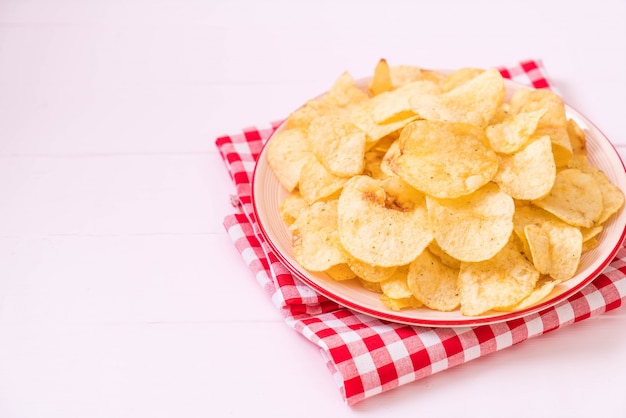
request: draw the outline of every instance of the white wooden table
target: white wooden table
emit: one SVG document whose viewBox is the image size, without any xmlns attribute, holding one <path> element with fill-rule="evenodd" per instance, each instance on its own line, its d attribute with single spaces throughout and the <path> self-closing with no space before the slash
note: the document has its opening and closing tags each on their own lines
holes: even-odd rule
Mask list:
<svg viewBox="0 0 626 418">
<path fill-rule="evenodd" d="M 231 211 L 229 195 L 234 191 L 213 141 L 217 136 L 283 118 L 300 103 L 326 89 L 343 69 L 357 76 L 369 75 L 380 56 L 395 64 L 412 64 L 433 68 L 507 65 L 527 58 L 542 59 L 554 83 L 567 102 L 595 122 L 626 158 L 626 25 L 625 1 L 377 1 L 195 1 L 1 0 L 0 5 L 0 418 L 64 417 L 282 417 L 405 416 L 626 417 L 626 309 L 622 308 L 369 399 L 351 408 L 345 406 L 316 347 L 287 327 L 236 251 L 222 227 L 222 218 Z"/>
</svg>

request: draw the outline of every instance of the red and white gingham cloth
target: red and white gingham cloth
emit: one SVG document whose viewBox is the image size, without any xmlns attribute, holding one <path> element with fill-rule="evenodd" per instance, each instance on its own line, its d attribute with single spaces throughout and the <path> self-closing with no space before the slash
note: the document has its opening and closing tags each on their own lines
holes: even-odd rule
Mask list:
<svg viewBox="0 0 626 418">
<path fill-rule="evenodd" d="M 267 291 L 276 307 L 283 311 L 287 324 L 319 347 L 346 403 L 351 405 L 380 393 L 513 345 L 571 324 L 614 309 L 626 303 L 626 248 L 622 247 L 614 260 L 599 277 L 581 291 L 558 305 L 538 313 L 503 323 L 473 327 L 433 328 L 406 325 L 383 321 L 345 308 L 317 293 L 291 274 L 280 262 L 259 233 L 251 203 L 251 182 L 254 166 L 264 144 L 280 123 L 274 123 L 269 126 L 245 129 L 242 133 L 218 138 L 216 142 L 236 187 L 237 197 L 233 197 L 238 209 L 224 219 L 224 224 L 236 247 L 262 287 Z M 539 88 L 551 88 L 540 61 L 523 61 L 514 66 L 499 68 L 504 77 Z"/>
</svg>

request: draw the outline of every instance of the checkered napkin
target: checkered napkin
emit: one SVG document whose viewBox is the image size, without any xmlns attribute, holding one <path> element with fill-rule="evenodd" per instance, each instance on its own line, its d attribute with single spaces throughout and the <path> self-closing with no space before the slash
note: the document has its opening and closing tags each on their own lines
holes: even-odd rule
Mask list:
<svg viewBox="0 0 626 418">
<path fill-rule="evenodd" d="M 254 166 L 263 145 L 280 123 L 274 123 L 267 126 L 246 129 L 237 134 L 218 138 L 216 143 L 235 185 L 237 195 L 232 198 L 237 209 L 223 220 L 225 227 L 234 244 L 262 287 L 268 293 L 276 307 L 284 313 L 287 324 L 319 347 L 345 402 L 350 405 L 391 389 L 560 328 L 609 311 L 626 303 L 626 248 L 621 247 L 614 260 L 599 277 L 581 291 L 556 306 L 522 318 L 496 324 L 473 327 L 432 328 L 387 322 L 345 308 L 317 293 L 291 274 L 279 261 L 259 232 L 251 202 L 251 182 Z M 524 61 L 513 66 L 499 69 L 503 76 L 539 88 L 551 88 L 540 61 Z"/>
</svg>

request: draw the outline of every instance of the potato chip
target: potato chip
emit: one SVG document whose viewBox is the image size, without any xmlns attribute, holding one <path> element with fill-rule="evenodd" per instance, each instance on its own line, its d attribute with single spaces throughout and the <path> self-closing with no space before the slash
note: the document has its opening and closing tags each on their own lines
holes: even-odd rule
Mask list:
<svg viewBox="0 0 626 418">
<path fill-rule="evenodd" d="M 417 116 L 404 114 L 408 118 L 404 119 L 395 119 L 387 123 L 378 123 L 375 119 L 375 112 L 379 104 L 385 100 L 385 94 L 380 94 L 367 101 L 363 102 L 359 105 L 351 112 L 350 117 L 351 122 L 360 129 L 367 134 L 367 144 L 371 145 L 382 138 L 401 129 L 407 124 L 417 118 Z"/>
<path fill-rule="evenodd" d="M 400 266 L 389 279 L 386 280 L 379 283 L 382 294 L 380 297 L 381 302 L 386 306 L 392 310 L 397 311 L 408 308 L 418 308 L 423 306 L 423 303 L 414 296 L 408 286 L 408 266 Z"/>
<path fill-rule="evenodd" d="M 592 238 L 583 241 L 582 250 L 583 253 L 590 251 L 594 249 L 599 245 L 599 241 L 596 237 L 592 237 Z"/>
<path fill-rule="evenodd" d="M 303 209 L 307 208 L 309 205 L 304 198 L 303 199 L 297 190 L 283 199 L 279 207 L 279 212 L 283 220 L 287 226 L 291 225 L 299 215 Z"/>
<path fill-rule="evenodd" d="M 528 224 L 524 229 L 528 242 L 532 256 L 532 260 L 535 267 L 541 274 L 549 275 L 555 279 L 563 281 L 567 280 L 574 276 L 578 268 L 582 251 L 582 234 L 579 229 L 559 221 L 555 222 L 549 221 L 539 224 Z"/>
<path fill-rule="evenodd" d="M 582 172 L 581 170 L 572 168 L 563 170 L 557 173 L 554 184 L 549 194 L 539 199 L 533 201 L 534 204 L 550 212 L 571 225 L 585 227 L 590 227 L 596 224 L 599 220 L 603 210 L 603 199 L 600 186 L 592 175 Z"/>
<path fill-rule="evenodd" d="M 582 128 L 577 123 L 574 119 L 569 119 L 567 122 L 567 131 L 573 154 L 572 159 L 569 163 L 569 167 L 576 168 L 588 165 L 586 145 L 586 136 Z"/>
<path fill-rule="evenodd" d="M 330 89 L 324 96 L 324 100 L 331 104 L 341 108 L 349 108 L 367 100 L 369 98 L 367 94 L 360 89 L 355 83 L 354 79 L 349 72 L 343 72 Z"/>
<path fill-rule="evenodd" d="M 375 122 L 380 123 L 388 123 L 400 120 L 405 120 L 416 116 L 411 109 L 410 98 L 426 94 L 436 94 L 440 92 L 439 86 L 431 81 L 421 80 L 407 84 L 392 91 L 386 92 L 381 96 L 373 110 L 373 117 Z"/>
<path fill-rule="evenodd" d="M 328 276 L 337 281 L 344 281 L 354 279 L 358 276 L 349 268 L 348 264 L 344 263 L 342 263 L 329 267 L 325 272 Z"/>
<path fill-rule="evenodd" d="M 401 154 L 400 145 L 400 141 L 395 141 L 389 148 L 383 157 L 380 167 L 381 171 L 388 177 L 394 177 L 398 176 L 399 168 L 396 163 L 398 158 Z"/>
<path fill-rule="evenodd" d="M 383 179 L 389 176 L 385 173 L 381 167 L 382 163 L 385 153 L 377 151 L 369 151 L 365 153 L 364 160 L 364 168 L 362 174 L 371 177 L 375 179 Z"/>
<path fill-rule="evenodd" d="M 413 112 L 425 119 L 429 120 L 466 123 L 481 127 L 485 127 L 495 114 L 505 97 L 505 87 L 501 74 L 495 69 L 486 70 L 468 81 L 449 91 L 439 95 L 422 95 L 413 97 L 410 102 Z"/>
<path fill-rule="evenodd" d="M 493 179 L 498 169 L 498 160 L 495 152 L 485 145 L 487 141 L 482 129 L 468 124 L 418 120 L 406 126 L 399 138 L 401 154 L 395 160 L 398 175 L 415 188 L 428 195 L 440 198 L 452 198 L 470 194 Z"/>
<path fill-rule="evenodd" d="M 534 136 L 539 137 L 547 135 L 549 136 L 552 144 L 552 151 L 554 156 L 554 160 L 557 167 L 566 167 L 570 162 L 573 156 L 573 153 L 566 127 L 538 127 L 535 131 Z"/>
<path fill-rule="evenodd" d="M 366 142 L 366 135 L 350 122 L 348 118 L 341 115 L 325 115 L 317 118 L 310 124 L 308 134 L 310 145 L 315 156 L 330 173 L 342 177 L 349 177 L 362 173 L 364 166 L 364 158 Z"/>
<path fill-rule="evenodd" d="M 329 102 L 322 97 L 309 100 L 302 106 L 290 114 L 286 122 L 286 127 L 289 129 L 299 129 L 305 132 L 307 131 L 311 122 L 322 115 L 344 111 L 336 105 Z"/>
<path fill-rule="evenodd" d="M 609 180 L 605 173 L 595 167 L 588 165 L 581 167 L 581 171 L 592 175 L 600 189 L 602 196 L 602 211 L 596 222 L 598 224 L 603 223 L 607 220 L 614 214 L 618 212 L 624 204 L 624 195 L 622 191 Z"/>
<path fill-rule="evenodd" d="M 539 120 L 545 111 L 543 110 L 537 110 L 539 111 L 521 113 L 505 119 L 498 123 L 488 126 L 485 132 L 492 149 L 499 153 L 511 154 L 520 150 L 523 146 L 527 144 L 535 131 Z"/>
<path fill-rule="evenodd" d="M 369 84 L 369 90 L 372 96 L 374 96 L 384 92 L 392 90 L 393 87 L 392 84 L 391 74 L 389 66 L 385 59 L 380 59 L 375 68 L 373 76 Z"/>
<path fill-rule="evenodd" d="M 530 259 L 531 257 L 531 253 L 525 233 L 525 227 L 530 224 L 539 224 L 550 221 L 559 221 L 557 217 L 543 209 L 531 204 L 526 205 L 519 205 L 517 206 L 513 217 L 514 229 L 515 234 L 522 244 L 524 254 Z"/>
<path fill-rule="evenodd" d="M 565 110 L 565 106 L 560 97 L 555 93 L 546 89 L 519 89 L 513 95 L 510 100 L 511 112 L 515 115 L 526 112 L 540 111 L 544 112 L 539 121 L 535 133 L 538 136 L 549 135 L 553 146 L 553 153 L 557 167 L 562 167 L 566 165 L 572 157 L 573 153 L 571 144 L 567 130 L 567 119 Z"/>
<path fill-rule="evenodd" d="M 415 81 L 427 79 L 430 79 L 427 72 L 416 66 L 404 65 L 399 65 L 395 66 L 390 66 L 390 75 L 392 83 L 393 88 L 397 88 Z"/>
<path fill-rule="evenodd" d="M 370 264 L 349 256 L 347 263 L 351 270 L 360 278 L 369 282 L 381 282 L 390 278 L 394 274 L 398 267 L 399 266 L 392 266 L 388 267 L 376 266 Z"/>
<path fill-rule="evenodd" d="M 397 268 L 390 278 L 380 282 L 382 293 L 392 299 L 399 299 L 410 298 L 413 294 L 407 283 L 409 267 L 406 265 Z"/>
<path fill-rule="evenodd" d="M 558 127 L 566 127 L 567 121 L 566 113 L 564 104 L 562 100 L 557 94 L 550 90 L 546 89 L 538 89 L 520 88 L 512 96 L 509 102 L 511 107 L 511 112 L 515 115 L 527 112 L 542 111 L 543 115 L 540 119 L 539 126 Z"/>
<path fill-rule="evenodd" d="M 398 135 L 394 134 L 390 134 L 373 143 L 365 155 L 365 167 L 362 173 L 376 179 L 383 179 L 390 176 L 390 174 L 382 167 L 384 158 L 389 149 L 396 141 Z M 392 172 L 391 175 L 395 176 Z"/>
<path fill-rule="evenodd" d="M 487 129 L 492 125 L 496 125 L 501 123 L 511 118 L 510 105 L 505 102 L 500 105 L 496 110 L 494 115 L 489 122 Z"/>
<path fill-rule="evenodd" d="M 428 245 L 427 249 L 434 255 L 437 256 L 444 265 L 457 270 L 460 268 L 461 261 L 451 256 L 441 249 L 436 240 L 434 240 Z"/>
<path fill-rule="evenodd" d="M 534 289 L 540 275 L 534 267 L 524 256 L 519 253 L 514 245 L 506 245 L 493 257 L 487 260 L 479 262 L 465 262 L 461 264 L 458 282 L 461 304 L 461 313 L 468 316 L 475 316 L 483 314 L 493 309 L 502 309 L 518 303 L 528 296 Z"/>
<path fill-rule="evenodd" d="M 299 190 L 302 197 L 309 205 L 320 200 L 325 200 L 331 197 L 337 192 L 341 190 L 343 186 L 349 178 L 332 175 L 312 154 L 302 168 L 301 173 L 301 177 L 299 183 Z"/>
<path fill-rule="evenodd" d="M 395 131 L 387 135 L 374 142 L 368 143 L 367 151 L 373 151 L 385 153 L 389 148 L 391 146 L 395 143 L 399 136 L 399 131 Z"/>
<path fill-rule="evenodd" d="M 499 169 L 493 180 L 500 186 L 501 190 L 516 199 L 529 200 L 541 198 L 550 192 L 556 177 L 556 167 L 553 156 L 551 143 L 549 136 L 545 136 L 532 142 L 522 149 L 512 154 L 498 154 Z"/>
<path fill-rule="evenodd" d="M 525 248 L 525 244 L 516 233 L 512 234 L 511 235 L 509 243 L 509 244 L 514 246 L 520 253 L 528 258 L 527 254 L 530 254 L 530 250 L 527 245 Z"/>
<path fill-rule="evenodd" d="M 517 311 L 525 309 L 539 303 L 549 295 L 550 295 L 556 286 L 562 282 L 551 278 L 547 280 L 541 280 L 538 283 L 536 288 L 532 291 L 530 295 L 525 298 L 520 302 L 514 305 L 507 307 L 502 308 L 500 307 L 496 310 L 509 311 Z"/>
<path fill-rule="evenodd" d="M 376 180 L 366 176 L 355 176 L 346 183 L 339 199 L 338 214 L 338 225 L 341 244 L 355 258 L 376 266 L 389 267 L 409 264 L 432 241 L 432 234 L 426 211 L 423 196 L 397 178 L 390 177 L 384 180 Z"/>
<path fill-rule="evenodd" d="M 513 217 L 515 206 L 512 198 L 499 190 L 497 185 L 490 183 L 470 195 L 454 199 L 437 199 L 426 196 L 428 213 L 434 237 L 441 249 L 453 257 L 463 261 L 481 261 L 491 258 L 503 248 L 508 241 L 513 229 Z"/>
<path fill-rule="evenodd" d="M 390 309 L 394 311 L 400 311 L 404 309 L 411 308 L 415 309 L 423 306 L 423 304 L 413 296 L 405 298 L 391 298 L 383 293 L 380 297 L 381 302 Z"/>
<path fill-rule="evenodd" d="M 471 80 L 485 71 L 484 69 L 470 67 L 466 67 L 453 71 L 449 74 L 440 82 L 441 88 L 443 92 L 447 92 L 453 89 L 462 85 Z"/>
<path fill-rule="evenodd" d="M 298 129 L 286 129 L 275 134 L 268 146 L 268 163 L 280 183 L 288 192 L 292 192 L 298 185 L 302 168 L 312 153 L 307 139 L 304 132 Z"/>
<path fill-rule="evenodd" d="M 460 299 L 457 287 L 457 281 L 459 270 L 451 268 L 443 264 L 440 259 L 433 255 L 426 249 L 410 264 L 407 279 L 407 283 L 408 287 L 415 297 L 419 300 L 426 306 L 432 309 L 443 311 L 449 311 L 457 309 L 460 303 Z"/>
<path fill-rule="evenodd" d="M 580 229 L 582 236 L 583 243 L 584 243 L 596 237 L 603 231 L 604 227 L 600 225 L 601 226 L 596 226 L 589 228 L 580 228 Z"/>
<path fill-rule="evenodd" d="M 359 282 L 363 288 L 371 292 L 377 293 L 381 294 L 381 300 L 382 298 L 382 290 L 380 284 L 380 282 L 371 282 L 361 279 L 363 278 L 358 277 Z"/>
<path fill-rule="evenodd" d="M 341 245 L 337 228 L 337 206 L 339 202 L 335 201 L 317 202 L 302 211 L 290 228 L 292 232 L 292 246 L 295 260 L 307 270 L 317 272 L 323 272 L 336 265 L 347 262 L 347 257 Z"/>
<path fill-rule="evenodd" d="M 335 82 L 331 88 L 326 94 L 308 101 L 301 107 L 290 114 L 287 120 L 287 129 L 298 128 L 306 132 L 310 126 L 311 122 L 319 117 L 332 114 L 335 115 L 346 113 L 353 107 L 359 103 L 368 99 L 368 95 L 357 87 L 352 77 L 348 72 L 344 72 Z"/>
</svg>

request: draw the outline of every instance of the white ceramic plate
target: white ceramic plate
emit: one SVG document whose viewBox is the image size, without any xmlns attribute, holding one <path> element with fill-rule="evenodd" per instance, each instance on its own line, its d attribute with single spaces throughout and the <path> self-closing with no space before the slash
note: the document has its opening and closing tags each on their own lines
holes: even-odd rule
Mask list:
<svg viewBox="0 0 626 418">
<path fill-rule="evenodd" d="M 424 308 L 393 311 L 380 302 L 378 294 L 366 290 L 356 281 L 336 281 L 323 274 L 312 273 L 305 270 L 294 260 L 291 245 L 291 234 L 283 222 L 279 212 L 280 201 L 288 194 L 281 186 L 269 166 L 267 160 L 267 146 L 265 146 L 256 165 L 253 180 L 253 205 L 261 231 L 267 241 L 277 256 L 294 275 L 324 296 L 348 308 L 382 319 L 401 323 L 434 327 L 471 326 L 493 323 L 515 319 L 540 311 L 556 304 L 579 291 L 599 275 L 615 256 L 625 238 L 626 210 L 623 209 L 609 220 L 599 238 L 599 246 L 583 255 L 578 273 L 571 279 L 556 287 L 553 292 L 541 301 L 526 309 L 514 312 L 492 312 L 476 317 L 463 316 L 459 311 L 441 312 Z M 583 115 L 566 105 L 567 117 L 574 119 L 586 133 L 589 162 L 604 171 L 611 181 L 622 190 L 626 190 L 626 171 L 618 153 L 606 136 Z M 505 79 L 508 95 L 517 89 L 526 87 Z M 361 86 L 368 80 L 359 80 Z M 285 126 L 280 126 L 277 131 L 283 130 Z"/>
</svg>

